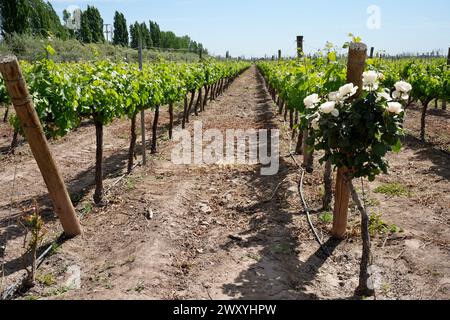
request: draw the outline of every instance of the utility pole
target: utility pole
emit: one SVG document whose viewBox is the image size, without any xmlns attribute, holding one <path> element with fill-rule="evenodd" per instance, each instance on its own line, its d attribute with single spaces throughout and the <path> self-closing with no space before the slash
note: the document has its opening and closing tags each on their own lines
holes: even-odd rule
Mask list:
<svg viewBox="0 0 450 320">
<path fill-rule="evenodd" d="M 106 36 L 106 41 L 109 42 L 110 42 L 110 39 L 109 34 L 111 34 L 111 41 L 112 39 L 112 27 L 110 31 L 111 24 L 105 24 L 103 25 L 104 27 L 104 31 L 105 29 L 104 33 Z"/>
</svg>

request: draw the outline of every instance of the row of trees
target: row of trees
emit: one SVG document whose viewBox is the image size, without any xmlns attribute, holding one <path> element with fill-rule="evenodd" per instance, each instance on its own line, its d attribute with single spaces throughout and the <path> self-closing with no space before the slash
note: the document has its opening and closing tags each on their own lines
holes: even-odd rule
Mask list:
<svg viewBox="0 0 450 320">
<path fill-rule="evenodd" d="M 122 13 L 116 12 L 114 19 L 114 26 L 113 43 L 116 45 L 129 46 L 137 49 L 141 41 L 143 48 L 150 48 L 154 47 L 168 49 L 179 49 L 194 52 L 206 52 L 202 44 L 192 40 L 189 36 L 180 37 L 169 31 L 166 32 L 161 30 L 157 22 L 150 21 L 148 27 L 145 22 L 142 23 L 136 22 L 129 27 L 129 31 L 128 33 L 126 19 Z"/>
<path fill-rule="evenodd" d="M 77 10 L 70 12 L 64 10 L 63 14 L 64 26 L 50 3 L 42 0 L 0 0 L 0 22 L 3 38 L 13 33 L 45 36 L 52 35 L 62 39 L 75 38 L 84 43 L 100 43 L 105 42 L 104 29 L 104 22 L 98 9 L 89 5 L 85 11 Z M 179 37 L 170 31 L 162 31 L 157 23 L 150 20 L 149 24 L 136 22 L 128 27 L 124 14 L 116 12 L 114 18 L 114 30 L 112 40 L 114 45 L 136 48 L 142 43 L 143 48 L 150 48 L 154 47 L 168 49 L 179 49 L 194 52 L 206 52 L 202 44 L 194 41 L 188 36 Z"/>
<path fill-rule="evenodd" d="M 2 36 L 5 37 L 9 34 L 16 33 L 22 34 L 26 33 L 35 35 L 46 36 L 50 33 L 60 38 L 65 39 L 70 35 L 67 29 L 61 25 L 60 19 L 49 2 L 45 2 L 41 0 L 0 0 L 0 21 Z"/>
</svg>

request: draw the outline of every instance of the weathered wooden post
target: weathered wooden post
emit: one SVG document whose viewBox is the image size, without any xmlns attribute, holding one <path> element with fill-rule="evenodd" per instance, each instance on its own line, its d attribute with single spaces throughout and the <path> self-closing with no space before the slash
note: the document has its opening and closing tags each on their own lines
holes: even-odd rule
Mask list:
<svg viewBox="0 0 450 320">
<path fill-rule="evenodd" d="M 448 50 L 447 65 L 450 66 L 450 47 Z"/>
<path fill-rule="evenodd" d="M 302 36 L 297 36 L 297 55 L 299 59 L 303 56 L 303 43 L 304 37 Z"/>
<path fill-rule="evenodd" d="M 37 114 L 18 62 L 16 56 L 7 56 L 0 59 L 0 71 L 3 76 L 5 83 L 7 89 L 26 138 L 43 177 L 49 192 L 55 211 L 59 218 L 65 233 L 69 237 L 74 237 L 82 233 L 81 227 L 66 187 L 55 160 L 52 155 L 41 124 Z"/>
<path fill-rule="evenodd" d="M 146 152 L 146 141 L 145 120 L 145 111 L 143 108 L 140 113 L 141 119 L 141 130 L 142 148 L 143 164 L 145 167 L 147 163 Z M 142 71 L 143 69 L 143 63 L 142 48 L 142 44 L 140 41 L 139 46 L 138 52 L 139 66 L 139 70 Z"/>
<path fill-rule="evenodd" d="M 348 168 L 338 168 L 336 183 L 336 188 L 333 227 L 332 230 L 332 234 L 334 238 L 341 239 L 345 237 L 348 219 L 348 208 L 350 196 L 350 192 L 346 180 L 346 176 L 350 169 Z M 361 95 L 363 84 L 363 79 L 362 75 L 364 71 L 367 54 L 367 46 L 362 43 L 352 43 L 349 48 L 347 75 L 347 83 L 352 83 L 356 86 L 358 86 L 358 91 L 354 98 L 356 98 Z"/>
</svg>

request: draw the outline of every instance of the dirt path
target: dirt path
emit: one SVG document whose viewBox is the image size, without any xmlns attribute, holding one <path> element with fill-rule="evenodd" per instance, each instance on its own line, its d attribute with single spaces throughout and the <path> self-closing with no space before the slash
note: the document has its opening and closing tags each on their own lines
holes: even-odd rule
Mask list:
<svg viewBox="0 0 450 320">
<path fill-rule="evenodd" d="M 86 181 L 79 194 L 78 208 L 85 213 L 82 223 L 85 231 L 83 236 L 65 243 L 56 254 L 50 257 L 40 271 L 41 276 L 51 277 L 52 283 L 42 283 L 27 296 L 63 299 L 318 299 L 352 298 L 357 285 L 360 245 L 357 233 L 342 243 L 327 241 L 327 247 L 334 254 L 329 258 L 323 254 L 309 232 L 297 194 L 298 168 L 288 156 L 290 145 L 288 129 L 279 116 L 262 84 L 262 80 L 253 67 L 236 80 L 224 95 L 210 104 L 200 116 L 204 128 L 235 129 L 281 128 L 282 133 L 280 171 L 276 176 L 266 177 L 260 175 L 260 166 L 178 166 L 171 163 L 172 142 L 162 141 L 159 154 L 153 157 L 148 168 L 139 168 L 108 197 L 112 204 L 104 210 L 91 209 L 89 205 L 95 135 L 89 126 L 52 146 L 64 170 L 66 179 L 79 188 L 83 176 Z M 384 219 L 403 228 L 404 232 L 374 239 L 376 260 L 380 270 L 381 286 L 378 297 L 393 299 L 426 298 L 449 298 L 450 273 L 449 268 L 449 162 L 445 155 L 418 148 L 411 142 L 403 153 L 391 156 L 392 175 L 367 186 L 373 210 L 382 211 Z M 108 128 L 106 163 L 112 178 L 124 167 L 129 123 L 120 120 Z M 17 184 L 30 186 L 16 197 L 24 200 L 46 192 L 31 158 L 24 150 L 17 172 L 21 174 Z M 379 184 L 400 180 L 411 190 L 409 197 L 390 198 L 371 192 Z M 312 207 L 319 207 L 321 188 L 321 169 L 316 162 L 317 171 L 307 179 L 306 191 Z M 63 288 L 68 269 L 75 265 L 81 269 L 81 289 L 69 291 Z M 7 195 L 14 169 L 9 163 L 0 173 L 0 194 Z M 328 239 L 329 224 L 314 216 L 314 221 L 324 239 Z M 7 246 L 19 249 L 22 238 L 19 232 Z M 2 217 L 6 215 L 8 199 L 1 199 Z M 358 216 L 353 214 L 350 223 L 353 231 L 357 229 Z M 9 248 L 7 258 L 18 264 L 17 256 Z M 436 187 L 431 195 L 425 187 L 431 183 Z M 58 230 L 54 221 L 49 219 L 49 229 Z M 3 219 L 2 231 L 9 220 Z M 18 273 L 11 272 L 10 279 Z"/>
</svg>

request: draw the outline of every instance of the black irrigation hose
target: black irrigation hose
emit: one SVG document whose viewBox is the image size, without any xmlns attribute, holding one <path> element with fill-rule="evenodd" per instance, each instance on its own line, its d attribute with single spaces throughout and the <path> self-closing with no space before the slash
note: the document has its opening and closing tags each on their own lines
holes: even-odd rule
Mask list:
<svg viewBox="0 0 450 320">
<path fill-rule="evenodd" d="M 307 219 L 310 229 L 314 235 L 315 239 L 320 246 L 321 250 L 328 256 L 330 256 L 330 252 L 326 249 L 317 232 L 317 231 L 312 222 L 310 211 L 307 203 L 304 196 L 304 192 L 303 187 L 304 183 L 305 171 L 303 167 L 299 164 L 292 153 L 291 151 L 289 155 L 290 156 L 299 168 L 301 171 L 301 177 L 298 184 L 298 190 L 307 218 Z M 268 87 L 267 81 L 263 75 L 262 77 L 265 81 L 266 87 Z"/>
<path fill-rule="evenodd" d="M 291 151 L 289 156 L 290 156 L 299 168 L 301 171 L 301 177 L 298 184 L 298 190 L 307 218 L 308 224 L 315 238 L 315 239 L 320 246 L 321 250 L 328 256 L 332 255 L 330 253 L 325 247 L 317 232 L 317 231 L 312 222 L 310 211 L 310 210 L 307 203 L 305 199 L 303 187 L 304 183 L 305 171 L 303 167 L 299 164 L 292 153 Z M 266 87 L 268 87 L 267 81 L 263 75 L 262 77 L 265 81 Z"/>
<path fill-rule="evenodd" d="M 300 196 L 307 218 L 307 219 L 310 229 L 314 235 L 314 236 L 316 240 L 320 246 L 321 250 L 328 256 L 330 256 L 330 252 L 326 249 L 317 232 L 317 231 L 312 222 L 310 211 L 304 196 L 304 192 L 303 187 L 304 183 L 305 171 L 302 167 L 301 169 L 302 173 L 301 172 L 301 177 L 298 184 L 298 188 Z M 293 157 L 292 153 L 291 156 Z"/>
</svg>

